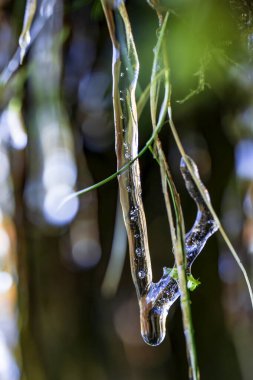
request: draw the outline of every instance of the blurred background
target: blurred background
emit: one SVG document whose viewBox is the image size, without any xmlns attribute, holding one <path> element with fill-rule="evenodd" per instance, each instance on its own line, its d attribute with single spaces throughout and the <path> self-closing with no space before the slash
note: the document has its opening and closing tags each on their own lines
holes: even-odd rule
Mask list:
<svg viewBox="0 0 253 380">
<path fill-rule="evenodd" d="M 167 320 L 167 337 L 160 347 L 149 347 L 141 340 L 137 300 L 130 272 L 126 236 L 118 200 L 118 189 L 116 180 L 78 198 L 73 198 L 59 210 L 59 204 L 70 194 L 104 179 L 115 171 L 114 134 L 111 92 L 111 44 L 99 1 L 79 0 L 74 1 L 50 0 L 39 1 L 31 30 L 31 47 L 16 75 L 10 75 L 19 64 L 20 50 L 16 51 L 25 13 L 25 1 L 0 0 L 0 163 L 0 380 L 109 380 L 114 379 L 149 380 L 187 380 L 187 362 L 179 302 L 172 307 Z M 209 190 L 213 204 L 252 281 L 253 275 L 253 7 L 248 0 L 223 0 L 187 1 L 161 0 L 162 5 L 171 10 L 167 36 L 171 73 L 174 120 L 186 152 L 197 162 L 201 177 Z M 253 371 L 253 323 L 249 296 L 242 275 L 218 233 L 210 239 L 193 268 L 193 275 L 201 281 L 201 286 L 191 295 L 193 318 L 201 376 L 204 380 L 251 380 Z M 173 265 L 169 228 L 163 201 L 158 167 L 151 155 L 147 153 L 140 159 L 143 196 L 147 219 L 154 280 L 159 281 L 163 266 Z M 158 25 L 155 13 L 143 0 L 126 0 L 140 62 L 140 77 L 137 99 L 149 83 Z M 180 156 L 166 124 L 160 134 L 164 149 L 181 198 L 187 231 L 191 228 L 196 216 L 195 206 L 185 190 L 179 169 Z M 148 103 L 140 120 L 140 148 L 152 134 Z"/>
</svg>

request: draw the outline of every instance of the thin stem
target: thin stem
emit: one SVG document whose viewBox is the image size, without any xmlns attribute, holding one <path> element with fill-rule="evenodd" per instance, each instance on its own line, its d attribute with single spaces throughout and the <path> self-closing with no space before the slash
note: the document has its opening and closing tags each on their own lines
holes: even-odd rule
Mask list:
<svg viewBox="0 0 253 380">
<path fill-rule="evenodd" d="M 157 100 L 159 96 L 160 83 L 163 78 L 157 78 L 157 74 L 158 70 L 160 53 L 169 14 L 167 13 L 165 17 L 159 32 L 159 37 L 156 45 L 154 51 L 155 52 L 154 57 L 152 69 L 150 90 L 150 105 L 152 126 L 154 131 L 159 125 L 159 123 L 163 124 L 166 116 L 168 100 L 169 98 L 169 86 L 168 81 L 164 80 L 164 97 L 161 108 L 159 114 L 159 119 L 156 123 L 157 105 Z M 173 248 L 175 246 L 176 240 L 175 230 L 172 211 L 170 201 L 167 190 L 167 177 L 166 172 L 168 167 L 166 161 L 165 157 L 160 140 L 157 135 L 154 142 L 155 150 L 152 149 L 153 154 L 157 161 L 160 166 L 160 170 L 162 185 L 163 193 L 165 200 L 166 207 L 167 211 L 171 234 Z M 163 69 L 164 75 L 166 75 L 166 71 Z"/>
<path fill-rule="evenodd" d="M 206 202 L 206 206 L 207 206 L 212 216 L 219 227 L 220 232 L 223 238 L 235 260 L 243 274 L 248 290 L 250 297 L 252 307 L 253 309 L 253 294 L 252 289 L 249 278 L 245 269 L 229 238 L 226 233 L 219 219 L 210 202 Z M 199 181 L 192 169 L 185 151 L 182 145 L 176 129 L 172 119 L 172 111 L 170 106 L 168 107 L 169 123 L 170 127 L 174 138 L 180 153 L 184 159 L 188 169 L 191 174 L 194 181 L 197 187 L 204 199 L 206 199 L 206 195 L 203 191 L 202 187 L 200 186 Z"/>
<path fill-rule="evenodd" d="M 150 88 L 152 85 L 152 80 L 146 87 L 143 92 L 142 92 L 140 97 L 138 100 L 137 104 L 137 108 L 138 120 L 140 119 L 141 115 L 149 97 L 150 93 Z M 154 79 L 155 81 L 160 79 L 165 74 L 165 70 L 161 69 L 155 76 Z"/>
<path fill-rule="evenodd" d="M 161 177 L 162 181 L 164 198 L 170 227 L 172 242 L 174 249 L 174 253 L 177 270 L 181 296 L 180 300 L 182 313 L 189 365 L 189 379 L 199 380 L 199 374 L 196 350 L 191 312 L 189 292 L 187 286 L 185 244 L 184 240 L 185 232 L 183 216 L 181 206 L 180 199 L 170 173 L 159 139 L 155 138 L 155 148 L 158 153 L 158 162 L 160 166 Z M 160 113 L 164 119 L 164 107 L 167 110 L 171 94 L 170 95 L 171 87 L 169 81 L 169 68 L 164 43 L 165 32 L 169 13 L 167 12 L 164 17 L 157 11 L 160 26 L 159 37 L 154 52 L 154 59 L 152 69 L 150 95 L 151 117 L 153 128 L 156 126 L 156 117 L 157 101 L 159 94 L 159 88 L 160 80 L 154 80 L 156 74 L 161 60 L 164 66 L 165 72 L 164 80 L 165 92 L 164 101 Z M 176 218 L 176 229 L 175 229 L 167 186 L 168 182 L 170 191 L 173 200 L 174 210 Z M 156 8 L 153 2 L 152 6 Z"/>
<path fill-rule="evenodd" d="M 144 154 L 150 147 L 153 144 L 163 125 L 161 122 L 153 132 L 151 136 L 148 140 L 144 146 L 134 158 L 128 162 L 118 170 L 111 175 L 104 179 L 90 186 L 78 191 L 73 193 L 66 197 L 64 199 L 60 204 L 58 207 L 58 210 L 69 201 L 74 198 L 78 196 L 82 195 L 98 188 L 102 186 L 116 178 L 128 170 L 134 162 Z"/>
</svg>

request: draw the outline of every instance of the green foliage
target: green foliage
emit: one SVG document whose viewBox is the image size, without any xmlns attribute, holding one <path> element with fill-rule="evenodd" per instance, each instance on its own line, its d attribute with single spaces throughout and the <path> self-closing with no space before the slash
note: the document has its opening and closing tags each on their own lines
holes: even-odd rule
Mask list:
<svg viewBox="0 0 253 380">
<path fill-rule="evenodd" d="M 195 277 L 191 274 L 187 274 L 187 286 L 188 290 L 193 291 L 198 287 L 201 283 L 198 279 L 194 278 Z M 169 274 L 171 278 L 172 278 L 176 281 L 178 281 L 179 277 L 178 276 L 178 272 L 177 268 L 166 268 L 168 267 L 164 268 L 164 274 Z"/>
</svg>

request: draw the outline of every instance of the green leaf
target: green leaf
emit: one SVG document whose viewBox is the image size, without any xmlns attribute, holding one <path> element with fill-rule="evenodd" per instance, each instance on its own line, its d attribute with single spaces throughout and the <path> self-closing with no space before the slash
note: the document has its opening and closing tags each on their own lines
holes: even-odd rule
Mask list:
<svg viewBox="0 0 253 380">
<path fill-rule="evenodd" d="M 191 273 L 190 275 L 187 275 L 187 287 L 190 291 L 194 291 L 201 283 L 201 282 L 193 277 Z"/>
<path fill-rule="evenodd" d="M 187 274 L 187 287 L 190 291 L 194 291 L 201 283 L 200 281 L 194 278 L 192 274 Z M 163 269 L 163 273 L 164 275 L 168 275 L 176 281 L 178 281 L 178 272 L 177 268 L 172 268 L 164 267 Z"/>
</svg>

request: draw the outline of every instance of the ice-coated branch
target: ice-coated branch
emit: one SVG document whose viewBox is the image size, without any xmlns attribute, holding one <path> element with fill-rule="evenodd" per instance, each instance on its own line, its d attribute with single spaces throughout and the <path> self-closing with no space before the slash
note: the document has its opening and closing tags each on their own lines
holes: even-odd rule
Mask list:
<svg viewBox="0 0 253 380">
<path fill-rule="evenodd" d="M 198 170 L 196 165 L 192 159 L 188 156 L 188 162 L 191 166 L 193 172 L 198 180 L 205 195 L 205 200 L 202 196 L 191 175 L 188 170 L 184 159 L 181 159 L 181 172 L 185 182 L 186 187 L 193 200 L 194 200 L 197 206 L 198 210 L 195 222 L 191 230 L 186 234 L 185 239 L 185 244 L 187 255 L 187 266 L 190 270 L 191 265 L 203 248 L 207 240 L 212 234 L 218 230 L 218 226 L 213 217 L 207 205 L 209 203 L 210 205 L 210 198 L 209 194 L 207 190 L 204 186 L 200 179 Z"/>
<path fill-rule="evenodd" d="M 160 281 L 156 283 L 152 282 L 152 275 L 146 222 L 141 194 L 141 185 L 138 159 L 123 173 L 119 177 L 120 199 L 123 211 L 124 220 L 128 236 L 131 271 L 136 290 L 140 308 L 140 317 L 141 331 L 144 341 L 151 345 L 159 345 L 165 337 L 165 324 L 167 315 L 171 306 L 180 295 L 178 283 L 172 276 L 170 271 L 166 268 Z M 124 2 L 114 3 L 114 10 L 106 0 L 101 0 L 113 46 L 113 60 L 112 64 L 113 86 L 113 98 L 116 142 L 116 151 L 118 168 L 123 167 L 138 155 L 138 130 L 135 92 L 139 70 L 139 64 L 129 21 Z M 192 228 L 185 237 L 185 241 L 187 260 L 187 270 L 190 274 L 190 268 L 193 261 L 198 255 L 204 246 L 207 240 L 216 230 L 216 226 L 204 204 L 208 197 L 204 200 L 198 190 L 183 160 L 181 164 L 181 171 L 189 193 L 197 204 L 198 210 L 196 220 Z M 188 158 L 197 177 L 199 171 L 193 161 Z M 160 112 L 159 118 L 164 119 Z M 166 100 L 164 106 L 168 105 Z M 206 194 L 208 194 L 203 185 Z"/>
<path fill-rule="evenodd" d="M 162 277 L 159 282 L 151 284 L 149 291 L 144 295 L 140 301 L 141 309 L 141 319 L 142 335 L 144 339 L 148 344 L 157 345 L 161 343 L 165 336 L 166 331 L 165 324 L 167 315 L 169 310 L 172 305 L 180 295 L 180 291 L 177 281 L 171 277 L 169 269 L 164 267 L 164 272 Z M 199 179 L 204 190 L 207 198 L 203 199 L 188 170 L 182 158 L 180 166 L 187 190 L 197 205 L 198 210 L 195 222 L 191 230 L 185 235 L 185 244 L 187 264 L 187 272 L 190 274 L 191 265 L 202 250 L 208 239 L 213 233 L 217 231 L 218 227 L 211 215 L 205 204 L 206 201 L 210 202 L 209 195 L 207 190 Z M 199 178 L 199 174 L 196 164 L 188 157 L 194 171 L 195 175 Z"/>
<path fill-rule="evenodd" d="M 114 12 L 107 1 L 102 1 L 103 8 L 106 18 L 113 46 L 113 60 L 112 64 L 113 86 L 113 97 L 115 132 L 115 146 L 118 168 L 122 167 L 128 163 L 138 155 L 138 123 L 135 93 L 139 71 L 139 62 L 133 38 L 130 24 L 124 2 L 120 2 L 114 5 Z M 146 220 L 142 201 L 139 163 L 136 159 L 128 169 L 118 177 L 121 203 L 128 237 L 130 260 L 132 276 L 138 297 L 139 298 L 146 294 L 152 281 L 152 274 L 148 244 Z"/>
</svg>

